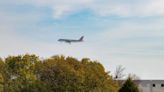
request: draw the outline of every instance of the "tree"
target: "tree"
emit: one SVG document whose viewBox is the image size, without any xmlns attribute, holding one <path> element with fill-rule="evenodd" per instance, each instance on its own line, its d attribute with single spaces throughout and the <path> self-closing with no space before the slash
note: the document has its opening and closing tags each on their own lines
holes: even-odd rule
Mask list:
<svg viewBox="0 0 164 92">
<path fill-rule="evenodd" d="M 123 83 L 124 83 L 123 78 L 125 75 L 124 73 L 125 67 L 121 66 L 123 65 L 118 65 L 120 66 L 117 66 L 115 71 L 114 74 L 114 80 L 116 80 L 117 81 L 120 88 L 122 87 Z"/>
<path fill-rule="evenodd" d="M 4 85 L 3 87 L 4 83 L 3 75 L 4 71 L 3 73 L 4 66 L 4 63 L 2 59 L 0 57 L 0 92 L 1 92 L 5 89 L 3 89 Z"/>
<path fill-rule="evenodd" d="M 39 67 L 37 72 L 39 77 L 40 75 L 40 80 L 44 81 L 47 85 L 49 85 L 50 88 L 52 92 L 76 92 L 82 90 L 82 87 L 83 77 L 80 72 L 82 72 L 79 69 L 80 65 L 79 62 L 76 61 L 76 59 L 68 57 L 69 58 L 65 58 L 64 56 L 54 56 L 50 58 L 45 60 L 41 63 L 40 62 L 40 66 L 43 68 L 41 70 Z"/>
<path fill-rule="evenodd" d="M 8 83 L 9 85 L 10 75 L 8 69 L 7 71 L 7 66 L 4 60 L 0 59 L 0 70 L 1 80 L 1 84 L 3 87 L 3 91 L 6 92 L 10 92 L 8 90 L 9 86 Z"/>
<path fill-rule="evenodd" d="M 1 58 L 0 61 L 0 92 L 1 92 L 1 87 L 3 92 L 117 92 L 118 88 L 117 82 L 113 80 L 112 76 L 110 76 L 109 72 L 105 72 L 103 65 L 96 61 L 93 61 L 88 58 L 84 58 L 81 60 L 71 57 L 59 56 L 55 56 L 45 59 L 41 61 L 38 56 L 34 55 L 24 54 L 26 55 L 10 56 L 9 56 L 3 60 Z"/>
<path fill-rule="evenodd" d="M 39 61 L 39 58 L 37 56 L 33 55 L 25 54 L 27 55 L 12 56 L 7 57 L 5 60 L 6 66 L 8 70 L 9 74 L 10 72 L 10 77 L 11 79 L 15 78 L 24 77 L 26 79 L 34 79 L 36 78 L 34 74 L 35 64 L 35 63 Z"/>
<path fill-rule="evenodd" d="M 42 69 L 38 67 L 38 71 L 37 69 L 38 76 L 40 76 L 40 80 L 44 82 L 49 86 L 51 90 L 50 92 L 117 92 L 118 85 L 117 84 L 107 72 L 105 72 L 105 70 L 103 66 L 99 63 L 94 61 L 92 61 L 89 59 L 83 59 L 80 61 L 72 57 L 56 56 L 54 56 L 45 60 L 37 66 L 41 66 L 42 68 Z"/>
<path fill-rule="evenodd" d="M 36 75 L 35 74 L 35 65 L 38 61 L 39 63 L 39 58 L 37 56 L 33 55 L 25 54 L 26 55 L 10 56 L 5 59 L 5 66 L 4 70 L 5 68 L 4 78 L 6 78 L 7 79 L 3 82 L 5 83 L 4 86 L 4 92 L 43 92 L 41 91 L 35 91 L 38 90 L 42 90 L 40 89 L 44 90 L 46 86 L 44 86 L 44 83 L 43 83 L 37 79 Z M 8 77 L 5 77 L 6 76 Z"/>
<path fill-rule="evenodd" d="M 103 65 L 97 62 L 93 61 L 92 61 L 89 59 L 82 59 L 83 67 L 84 65 L 85 77 L 85 83 L 84 81 L 85 87 L 85 92 L 117 92 L 118 85 L 117 84 L 113 79 L 112 81 L 112 77 L 108 75 L 110 74 L 106 72 L 105 71 L 105 70 L 103 66 L 101 66 Z"/>
<path fill-rule="evenodd" d="M 115 75 L 114 79 L 118 79 L 119 81 L 121 79 L 126 75 L 123 73 L 125 69 L 122 65 L 120 65 L 116 67 L 115 73 L 114 77 Z"/>
<path fill-rule="evenodd" d="M 120 87 L 119 92 L 139 92 L 138 86 L 137 86 L 131 78 L 132 77 L 128 77 L 128 78 L 121 88 Z"/>
</svg>

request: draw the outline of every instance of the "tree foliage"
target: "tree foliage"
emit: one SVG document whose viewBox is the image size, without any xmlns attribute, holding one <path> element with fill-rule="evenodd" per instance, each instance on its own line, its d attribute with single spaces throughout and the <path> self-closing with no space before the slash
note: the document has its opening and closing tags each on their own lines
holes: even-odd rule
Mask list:
<svg viewBox="0 0 164 92">
<path fill-rule="evenodd" d="M 82 60 L 76 60 L 78 59 L 72 57 L 58 56 L 53 56 L 49 58 L 42 60 L 40 60 L 38 56 L 26 54 L 27 55 L 9 56 L 3 60 L 1 58 L 0 61 L 0 74 L 1 74 L 0 78 L 0 82 L 2 86 L 3 90 L 2 92 L 117 92 L 118 86 L 116 82 L 112 78 L 109 73 L 105 72 L 105 70 L 103 66 L 99 63 L 91 60 L 87 58 L 83 58 Z"/>
<path fill-rule="evenodd" d="M 120 88 L 119 92 L 139 92 L 139 90 L 137 86 L 131 78 L 130 76 L 123 85 L 122 88 Z"/>
</svg>

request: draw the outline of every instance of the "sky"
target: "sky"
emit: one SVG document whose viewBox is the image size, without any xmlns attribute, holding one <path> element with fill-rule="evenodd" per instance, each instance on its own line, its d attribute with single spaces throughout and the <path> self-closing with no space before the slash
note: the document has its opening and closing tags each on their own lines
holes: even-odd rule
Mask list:
<svg viewBox="0 0 164 92">
<path fill-rule="evenodd" d="M 164 0 L 0 0 L 0 57 L 4 58 L 10 55 L 16 55 L 28 53 L 31 54 L 35 54 L 43 58 L 46 58 L 55 55 L 59 55 L 72 56 L 79 59 L 86 57 L 99 62 L 103 64 L 106 70 L 111 72 L 112 75 L 118 65 L 122 65 L 125 69 L 125 75 L 130 73 L 135 74 L 142 79 L 164 79 L 164 36 Z M 84 36 L 84 42 L 80 43 L 72 43 L 71 45 L 66 43 L 61 43 L 57 41 L 60 38 L 78 39 L 82 36 Z"/>
</svg>

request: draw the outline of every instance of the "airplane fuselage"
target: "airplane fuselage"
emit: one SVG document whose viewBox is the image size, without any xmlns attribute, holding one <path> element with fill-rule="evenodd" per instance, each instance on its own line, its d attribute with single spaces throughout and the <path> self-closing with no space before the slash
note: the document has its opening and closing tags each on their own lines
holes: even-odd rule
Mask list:
<svg viewBox="0 0 164 92">
<path fill-rule="evenodd" d="M 74 42 L 82 42 L 83 40 L 83 35 L 79 40 L 69 39 L 60 39 L 57 41 L 69 43 Z"/>
</svg>

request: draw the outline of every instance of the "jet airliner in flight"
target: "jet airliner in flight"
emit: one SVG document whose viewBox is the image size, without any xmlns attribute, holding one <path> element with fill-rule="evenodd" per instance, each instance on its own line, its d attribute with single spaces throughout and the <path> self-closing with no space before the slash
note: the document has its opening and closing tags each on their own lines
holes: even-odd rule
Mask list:
<svg viewBox="0 0 164 92">
<path fill-rule="evenodd" d="M 73 42 L 82 42 L 84 37 L 85 36 L 81 36 L 81 38 L 77 40 L 73 39 L 60 39 L 57 41 L 69 43 L 71 44 Z"/>
</svg>

